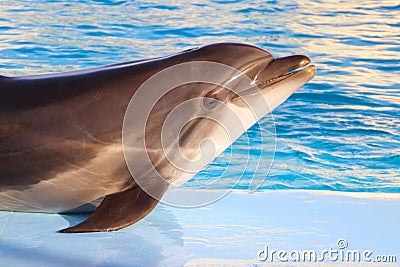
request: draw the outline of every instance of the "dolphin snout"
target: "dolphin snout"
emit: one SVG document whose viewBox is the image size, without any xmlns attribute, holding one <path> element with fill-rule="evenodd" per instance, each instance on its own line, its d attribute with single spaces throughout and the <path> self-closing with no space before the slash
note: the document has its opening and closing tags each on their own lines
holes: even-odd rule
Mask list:
<svg viewBox="0 0 400 267">
<path fill-rule="evenodd" d="M 274 79 L 279 78 L 297 69 L 308 65 L 311 61 L 307 56 L 301 55 L 294 55 L 292 56 L 284 57 L 275 59 L 271 62 L 257 74 L 255 80 L 256 84 L 272 82 Z"/>
</svg>

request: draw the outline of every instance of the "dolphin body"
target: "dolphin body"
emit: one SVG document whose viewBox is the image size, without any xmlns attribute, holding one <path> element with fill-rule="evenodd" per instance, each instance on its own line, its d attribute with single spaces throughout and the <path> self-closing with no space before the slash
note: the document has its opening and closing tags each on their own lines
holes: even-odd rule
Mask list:
<svg viewBox="0 0 400 267">
<path fill-rule="evenodd" d="M 70 72 L 19 77 L 0 76 L 0 210 L 11 211 L 57 213 L 95 211 L 87 220 L 75 226 L 65 229 L 60 232 L 88 232 L 117 230 L 132 224 L 146 216 L 156 205 L 167 188 L 163 185 L 156 189 L 157 197 L 151 196 L 135 182 L 124 158 L 122 131 L 125 113 L 131 99 L 140 85 L 159 71 L 181 63 L 200 61 L 217 62 L 237 69 L 253 81 L 261 90 L 261 94 L 244 93 L 256 98 L 265 97 L 270 104 L 270 111 L 280 104 L 299 88 L 315 76 L 315 68 L 306 56 L 292 56 L 276 59 L 267 51 L 251 45 L 234 43 L 218 43 L 184 51 L 170 56 L 129 62 Z M 194 97 L 208 97 L 237 108 L 239 116 L 247 110 L 240 97 L 222 87 L 208 84 L 197 84 L 178 87 L 164 96 L 162 101 L 155 105 L 145 129 L 150 158 L 158 172 L 168 181 L 180 179 L 182 174 L 166 160 L 159 141 L 161 134 L 159 129 L 169 112 L 181 102 Z M 185 151 L 195 150 L 202 139 L 210 138 L 218 144 L 212 134 L 213 124 L 205 120 L 193 120 L 182 132 L 180 141 Z M 141 179 L 146 179 L 146 169 L 138 173 Z M 245 130 L 257 121 L 250 121 Z M 193 105 L 193 114 L 199 108 Z"/>
</svg>

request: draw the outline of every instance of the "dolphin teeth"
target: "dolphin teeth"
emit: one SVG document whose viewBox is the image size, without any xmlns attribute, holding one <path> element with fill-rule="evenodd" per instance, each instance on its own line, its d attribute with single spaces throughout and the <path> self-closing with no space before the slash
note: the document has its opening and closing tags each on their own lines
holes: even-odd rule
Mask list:
<svg viewBox="0 0 400 267">
<path fill-rule="evenodd" d="M 288 73 L 281 76 L 270 79 L 265 81 L 258 85 L 261 86 L 259 85 L 272 84 L 278 82 L 292 75 L 296 72 L 298 71 L 296 71 L 294 72 Z"/>
</svg>

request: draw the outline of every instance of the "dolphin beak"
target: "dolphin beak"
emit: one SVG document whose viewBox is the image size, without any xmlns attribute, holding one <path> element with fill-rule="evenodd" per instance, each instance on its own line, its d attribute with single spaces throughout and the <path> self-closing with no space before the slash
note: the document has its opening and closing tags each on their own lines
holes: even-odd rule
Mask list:
<svg viewBox="0 0 400 267">
<path fill-rule="evenodd" d="M 259 71 L 255 78 L 254 83 L 261 87 L 265 87 L 262 85 L 268 85 L 280 80 L 284 78 L 292 72 L 296 70 L 309 64 L 312 61 L 308 57 L 301 55 L 296 55 L 275 59 L 263 69 Z"/>
<path fill-rule="evenodd" d="M 258 72 L 253 81 L 254 86 L 242 91 L 230 100 L 235 104 L 244 107 L 249 105 L 257 99 L 263 96 L 266 100 L 269 106 L 269 111 L 273 110 L 283 102 L 298 89 L 313 78 L 316 74 L 316 69 L 314 65 L 308 65 L 311 61 L 308 57 L 301 55 L 295 55 L 286 57 L 275 59 L 264 68 Z"/>
</svg>

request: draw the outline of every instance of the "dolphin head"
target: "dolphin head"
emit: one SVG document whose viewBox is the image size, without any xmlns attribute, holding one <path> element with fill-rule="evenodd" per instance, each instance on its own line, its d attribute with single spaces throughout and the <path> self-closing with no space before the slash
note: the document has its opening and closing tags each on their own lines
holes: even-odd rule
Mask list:
<svg viewBox="0 0 400 267">
<path fill-rule="evenodd" d="M 160 95 L 152 107 L 146 122 L 145 131 L 145 144 L 148 157 L 159 174 L 166 180 L 179 184 L 187 180 L 202 169 L 229 146 L 255 123 L 282 103 L 294 92 L 314 77 L 316 73 L 315 66 L 309 65 L 310 59 L 302 55 L 298 55 L 275 59 L 269 52 L 254 46 L 239 44 L 226 44 L 222 43 L 189 50 L 176 55 L 169 59 L 173 62 L 164 77 L 156 77 L 157 82 L 146 91 L 152 91 Z M 166 86 L 169 90 L 161 89 Z M 170 80 L 177 80 L 176 84 Z"/>
</svg>

